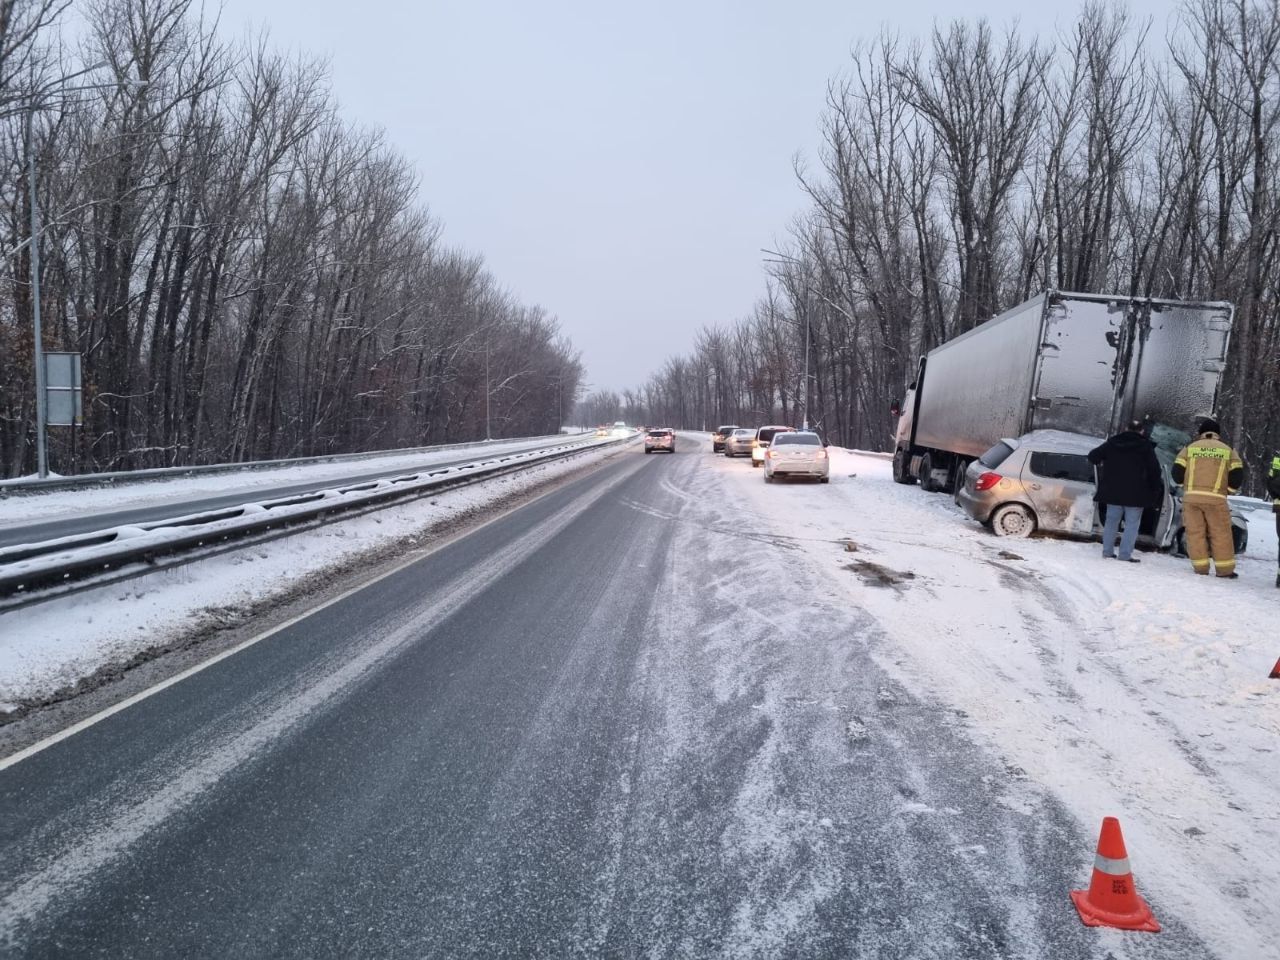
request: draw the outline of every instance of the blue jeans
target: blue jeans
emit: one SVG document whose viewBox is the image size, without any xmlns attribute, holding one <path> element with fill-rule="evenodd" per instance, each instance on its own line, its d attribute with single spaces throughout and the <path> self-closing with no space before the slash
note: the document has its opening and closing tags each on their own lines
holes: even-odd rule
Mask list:
<svg viewBox="0 0 1280 960">
<path fill-rule="evenodd" d="M 1103 541 L 1103 556 L 1109 558 L 1114 555 L 1116 535 L 1123 517 L 1124 527 L 1119 549 L 1119 558 L 1126 561 L 1131 558 L 1137 539 L 1143 511 L 1142 507 L 1123 506 L 1107 504 L 1105 510 Z"/>
</svg>

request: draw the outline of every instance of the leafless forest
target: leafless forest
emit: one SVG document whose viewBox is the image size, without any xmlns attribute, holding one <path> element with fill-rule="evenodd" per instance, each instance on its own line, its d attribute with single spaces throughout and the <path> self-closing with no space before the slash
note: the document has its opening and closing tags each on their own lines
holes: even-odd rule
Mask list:
<svg viewBox="0 0 1280 960">
<path fill-rule="evenodd" d="M 925 39 L 884 34 L 855 48 L 848 68 L 828 85 L 821 154 L 795 171 L 811 203 L 790 227 L 777 255 L 763 254 L 764 292 L 747 318 L 701 330 L 691 354 L 672 358 L 642 389 L 590 395 L 582 404 L 583 421 L 629 420 L 691 427 L 801 420 L 806 329 L 811 363 L 810 419 L 839 443 L 885 450 L 892 436 L 891 401 L 900 396 L 920 353 L 1045 288 L 1232 301 L 1237 308 L 1226 386 L 1218 411 L 1232 440 L 1243 447 L 1255 470 L 1280 441 L 1280 371 L 1276 370 L 1279 297 L 1276 200 L 1280 177 L 1280 15 L 1275 0 L 1193 0 L 1161 22 L 1136 21 L 1115 4 L 1084 5 L 1074 24 L 1053 37 L 1026 35 L 967 18 L 940 25 Z"/>
<path fill-rule="evenodd" d="M 50 428 L 50 465 L 57 472 L 131 468 L 367 450 L 484 437 L 487 408 L 494 437 L 556 432 L 561 406 L 567 415 L 583 375 L 577 355 L 542 308 L 517 302 L 485 268 L 480 256 L 448 247 L 424 204 L 412 166 L 376 133 L 338 116 L 322 63 L 277 54 L 268 43 L 230 44 L 216 36 L 209 9 L 184 0 L 0 0 L 0 249 L 4 250 L 0 321 L 0 477 L 29 473 L 35 466 L 30 214 L 27 169 L 33 150 L 41 227 L 38 233 L 44 349 L 80 351 L 84 359 L 84 426 Z"/>
</svg>

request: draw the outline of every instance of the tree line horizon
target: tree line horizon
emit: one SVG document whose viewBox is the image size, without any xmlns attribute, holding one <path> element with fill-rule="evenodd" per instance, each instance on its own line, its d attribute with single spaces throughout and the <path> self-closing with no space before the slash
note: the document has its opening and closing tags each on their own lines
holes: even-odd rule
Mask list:
<svg viewBox="0 0 1280 960">
<path fill-rule="evenodd" d="M 1217 414 L 1256 475 L 1280 443 L 1280 285 L 1276 198 L 1280 183 L 1280 6 L 1273 0 L 1187 0 L 1162 23 L 1134 17 L 1119 3 L 1086 2 L 1071 23 L 1045 38 L 969 17 L 939 23 L 923 38 L 887 32 L 854 43 L 847 68 L 829 81 L 817 156 L 794 167 L 809 206 L 797 214 L 775 253 L 763 250 L 764 290 L 748 316 L 699 328 L 691 351 L 672 357 L 640 387 L 587 395 L 577 413 L 579 423 L 626 421 L 708 430 L 722 423 L 799 423 L 803 415 L 805 335 L 810 356 L 809 421 L 835 442 L 850 447 L 891 450 L 894 422 L 890 404 L 901 398 L 922 353 L 1046 289 L 1150 298 L 1232 302 L 1236 316 Z"/>
</svg>

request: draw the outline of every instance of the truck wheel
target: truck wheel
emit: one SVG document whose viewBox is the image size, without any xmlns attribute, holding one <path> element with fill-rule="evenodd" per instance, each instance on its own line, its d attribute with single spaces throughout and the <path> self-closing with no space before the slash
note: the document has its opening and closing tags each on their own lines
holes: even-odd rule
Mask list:
<svg viewBox="0 0 1280 960">
<path fill-rule="evenodd" d="M 906 452 L 900 448 L 895 450 L 892 462 L 892 473 L 894 482 L 905 485 L 911 485 L 916 482 L 915 478 L 909 472 L 906 461 L 907 459 Z"/>
<path fill-rule="evenodd" d="M 958 506 L 960 503 L 960 495 L 964 487 L 968 462 L 961 460 L 955 465 L 952 487 L 952 492 L 953 500 Z"/>
<path fill-rule="evenodd" d="M 925 454 L 920 463 L 919 477 L 921 489 L 927 492 L 936 492 L 938 488 L 934 482 L 933 477 L 933 463 L 931 454 Z"/>
<path fill-rule="evenodd" d="M 1033 513 L 1021 504 L 1013 503 L 1000 506 L 991 515 L 990 523 L 993 531 L 997 536 L 1015 538 L 1025 538 L 1031 535 L 1037 526 Z"/>
</svg>

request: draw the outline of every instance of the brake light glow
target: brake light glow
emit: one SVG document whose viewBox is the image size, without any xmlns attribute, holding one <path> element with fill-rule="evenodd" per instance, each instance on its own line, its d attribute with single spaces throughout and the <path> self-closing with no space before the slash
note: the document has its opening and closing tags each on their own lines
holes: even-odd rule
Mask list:
<svg viewBox="0 0 1280 960">
<path fill-rule="evenodd" d="M 976 491 L 980 492 L 988 490 L 996 486 L 1003 478 L 1000 474 L 993 472 L 984 472 L 978 478 L 975 484 Z"/>
</svg>

